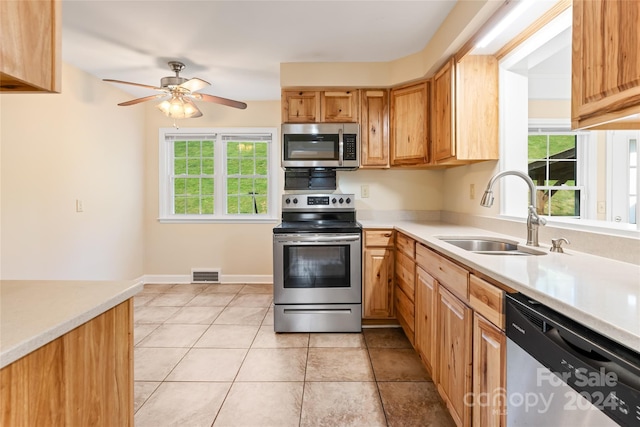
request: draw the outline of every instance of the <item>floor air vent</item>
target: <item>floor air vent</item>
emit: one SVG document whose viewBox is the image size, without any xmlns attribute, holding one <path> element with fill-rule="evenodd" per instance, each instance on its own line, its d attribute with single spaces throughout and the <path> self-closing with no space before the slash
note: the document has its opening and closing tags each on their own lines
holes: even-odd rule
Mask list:
<svg viewBox="0 0 640 427">
<path fill-rule="evenodd" d="M 192 276 L 191 283 L 220 283 L 220 277 L 221 269 L 192 269 Z"/>
</svg>

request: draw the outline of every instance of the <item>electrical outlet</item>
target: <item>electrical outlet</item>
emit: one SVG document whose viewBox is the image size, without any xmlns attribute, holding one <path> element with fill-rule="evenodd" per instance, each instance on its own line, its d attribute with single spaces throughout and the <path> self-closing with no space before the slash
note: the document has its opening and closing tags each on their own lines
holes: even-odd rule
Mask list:
<svg viewBox="0 0 640 427">
<path fill-rule="evenodd" d="M 471 200 L 474 200 L 475 198 L 475 184 L 470 184 L 469 191 L 469 196 Z"/>
<path fill-rule="evenodd" d="M 369 185 L 362 185 L 361 188 L 361 198 L 369 198 Z"/>
<path fill-rule="evenodd" d="M 84 211 L 83 206 L 83 201 L 80 199 L 76 199 L 76 212 L 82 212 Z"/>
</svg>

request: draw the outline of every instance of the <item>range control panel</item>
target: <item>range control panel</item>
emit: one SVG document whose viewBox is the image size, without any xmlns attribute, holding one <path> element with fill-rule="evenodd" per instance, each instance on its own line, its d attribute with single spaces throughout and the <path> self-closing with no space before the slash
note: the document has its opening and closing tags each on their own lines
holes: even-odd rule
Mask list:
<svg viewBox="0 0 640 427">
<path fill-rule="evenodd" d="M 283 211 L 298 210 L 314 211 L 315 210 L 340 210 L 342 211 L 355 210 L 355 194 L 284 194 L 282 197 L 282 207 Z"/>
</svg>

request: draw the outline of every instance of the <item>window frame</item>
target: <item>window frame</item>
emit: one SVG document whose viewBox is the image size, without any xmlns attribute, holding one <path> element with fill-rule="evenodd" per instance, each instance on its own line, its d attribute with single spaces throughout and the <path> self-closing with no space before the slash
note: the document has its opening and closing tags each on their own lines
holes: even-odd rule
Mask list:
<svg viewBox="0 0 640 427">
<path fill-rule="evenodd" d="M 541 185 L 534 184 L 536 191 L 550 191 L 554 190 L 563 191 L 579 191 L 579 214 L 571 216 L 553 215 L 546 213 L 538 214 L 548 220 L 565 219 L 584 219 L 589 217 L 588 201 L 592 198 L 588 195 L 589 186 L 588 169 L 586 166 L 589 161 L 589 154 L 590 152 L 588 143 L 589 137 L 589 132 L 571 131 L 568 124 L 560 123 L 556 121 L 543 121 L 530 119 L 527 136 L 536 135 L 544 136 L 567 135 L 575 136 L 576 150 L 576 157 L 574 162 L 576 167 L 576 174 L 575 179 L 577 184 L 573 186 L 569 186 L 565 185 L 561 186 Z M 529 158 L 527 149 L 527 164 Z M 547 178 L 549 172 L 547 168 L 546 173 Z M 550 167 L 547 161 L 546 168 Z"/>
<path fill-rule="evenodd" d="M 158 220 L 162 223 L 274 223 L 279 220 L 277 199 L 279 184 L 278 128 L 273 127 L 244 127 L 240 128 L 159 128 L 159 211 Z M 271 139 L 268 143 L 267 156 L 267 214 L 227 214 L 227 180 L 228 176 L 226 164 L 227 142 L 238 142 L 225 140 L 225 137 L 237 135 L 239 137 L 254 135 L 271 135 Z M 183 136 L 187 140 L 191 138 L 204 139 L 211 136 L 214 142 L 214 214 L 177 214 L 173 213 L 174 191 L 171 179 L 173 172 L 173 141 L 167 138 L 173 135 Z"/>
</svg>

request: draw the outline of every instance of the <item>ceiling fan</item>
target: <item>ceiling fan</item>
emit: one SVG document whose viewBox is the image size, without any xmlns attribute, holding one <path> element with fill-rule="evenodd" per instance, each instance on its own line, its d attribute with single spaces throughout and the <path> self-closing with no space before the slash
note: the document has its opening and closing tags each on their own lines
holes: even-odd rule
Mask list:
<svg viewBox="0 0 640 427">
<path fill-rule="evenodd" d="M 196 92 L 210 85 L 207 81 L 197 78 L 186 79 L 178 74 L 186 67 L 183 63 L 178 61 L 169 61 L 168 64 L 171 70 L 175 72 L 175 76 L 162 77 L 160 87 L 112 79 L 103 79 L 103 81 L 117 83 L 132 85 L 151 89 L 162 92 L 162 93 L 139 98 L 117 104 L 120 106 L 128 106 L 155 99 L 167 98 L 156 106 L 167 116 L 175 119 L 184 118 L 191 118 L 203 116 L 201 112 L 192 100 L 197 100 L 219 104 L 241 109 L 245 109 L 248 105 L 245 103 L 207 94 L 198 93 Z"/>
</svg>

